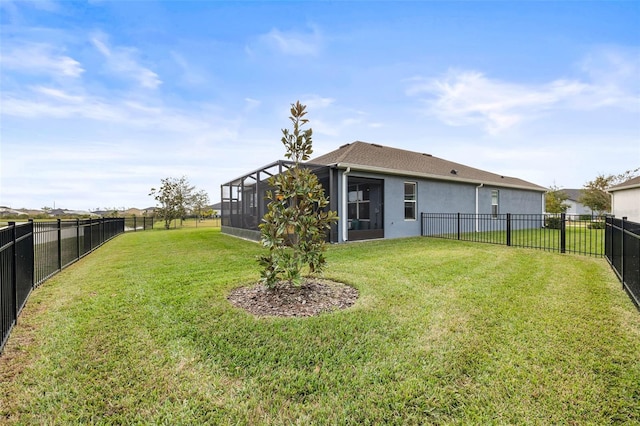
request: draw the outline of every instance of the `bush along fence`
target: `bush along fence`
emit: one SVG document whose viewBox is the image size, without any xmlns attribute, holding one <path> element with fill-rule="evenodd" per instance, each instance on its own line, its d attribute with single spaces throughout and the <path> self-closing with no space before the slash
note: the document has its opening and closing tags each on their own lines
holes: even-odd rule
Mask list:
<svg viewBox="0 0 640 426">
<path fill-rule="evenodd" d="M 0 354 L 32 290 L 49 278 L 111 239 L 125 231 L 125 218 L 103 218 L 95 219 L 43 222 L 9 222 L 9 226 L 0 229 L 0 329 L 2 333 L 0 343 Z"/>
<path fill-rule="evenodd" d="M 606 217 L 606 224 L 605 251 L 605 257 L 620 280 L 624 289 L 629 295 L 640 310 L 640 223 L 629 221 L 624 217 L 620 219 L 613 217 Z"/>
<path fill-rule="evenodd" d="M 604 256 L 605 226 L 604 218 L 590 215 L 506 214 L 428 213 L 421 213 L 421 235 L 425 236 L 476 242 L 499 244 L 516 247 L 532 248 L 563 253 L 572 253 L 595 256 Z"/>
</svg>

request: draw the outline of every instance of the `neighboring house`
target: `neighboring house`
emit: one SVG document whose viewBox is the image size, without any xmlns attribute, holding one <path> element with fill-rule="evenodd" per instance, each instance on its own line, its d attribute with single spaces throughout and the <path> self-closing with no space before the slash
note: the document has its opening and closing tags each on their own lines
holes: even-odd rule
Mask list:
<svg viewBox="0 0 640 426">
<path fill-rule="evenodd" d="M 639 176 L 609 188 L 607 191 L 612 195 L 612 214 L 618 218 L 626 217 L 630 221 L 636 222 L 640 223 L 640 176 Z"/>
<path fill-rule="evenodd" d="M 15 210 L 5 206 L 0 206 L 0 217 L 9 216 L 19 216 L 24 214 L 24 212 L 19 210 Z"/>
<path fill-rule="evenodd" d="M 561 191 L 567 195 L 567 199 L 564 203 L 569 206 L 565 213 L 569 215 L 592 215 L 594 214 L 590 208 L 584 205 L 579 201 L 582 195 L 582 189 L 562 189 Z"/>
<path fill-rule="evenodd" d="M 330 199 L 330 209 L 336 211 L 340 219 L 332 229 L 329 238 L 331 242 L 380 238 L 393 238 L 421 235 L 420 213 L 480 213 L 492 217 L 502 213 L 539 214 L 543 213 L 546 188 L 517 178 L 503 176 L 435 157 L 431 155 L 357 141 L 303 164 L 315 172 Z M 260 239 L 258 225 L 267 209 L 265 193 L 269 188 L 266 181 L 269 176 L 280 173 L 291 166 L 291 162 L 279 161 L 222 185 L 222 232 L 252 239 Z"/>
<path fill-rule="evenodd" d="M 217 218 L 218 217 L 220 216 L 220 213 L 222 209 L 222 203 L 220 202 L 208 206 L 208 208 L 212 209 L 213 213 L 213 217 Z"/>
</svg>

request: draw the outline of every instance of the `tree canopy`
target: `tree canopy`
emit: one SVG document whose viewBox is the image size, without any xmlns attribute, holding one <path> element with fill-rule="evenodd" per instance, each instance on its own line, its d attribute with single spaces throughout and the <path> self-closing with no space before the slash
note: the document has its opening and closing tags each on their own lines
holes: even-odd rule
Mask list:
<svg viewBox="0 0 640 426">
<path fill-rule="evenodd" d="M 565 213 L 570 205 L 564 202 L 568 199 L 568 195 L 561 189 L 554 185 L 550 187 L 550 189 L 545 195 L 545 212 L 550 213 L 556 214 Z"/>
<path fill-rule="evenodd" d="M 165 223 L 165 229 L 169 229 L 172 221 L 178 219 L 184 218 L 188 210 L 193 208 L 195 202 L 201 204 L 205 199 L 202 194 L 203 190 L 194 195 L 195 186 L 191 185 L 186 177 L 182 176 L 181 178 L 168 177 L 161 180 L 161 186 L 157 189 L 152 187 L 149 195 L 153 196 L 160 205 L 155 209 L 155 213 L 163 219 Z M 207 195 L 206 200 L 209 200 Z"/>
<path fill-rule="evenodd" d="M 611 211 L 611 195 L 606 191 L 610 187 L 616 185 L 637 176 L 640 168 L 632 170 L 628 170 L 623 173 L 616 175 L 609 175 L 599 174 L 594 180 L 586 182 L 582 192 L 582 195 L 578 201 L 600 215 Z"/>
</svg>

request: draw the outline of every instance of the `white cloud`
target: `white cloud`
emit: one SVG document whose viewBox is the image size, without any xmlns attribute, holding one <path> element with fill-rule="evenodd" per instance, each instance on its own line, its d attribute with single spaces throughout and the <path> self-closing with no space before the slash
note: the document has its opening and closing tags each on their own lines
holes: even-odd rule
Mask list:
<svg viewBox="0 0 640 426">
<path fill-rule="evenodd" d="M 0 11 L 4 10 L 7 22 L 14 24 L 23 22 L 25 20 L 24 15 L 21 11 L 26 5 L 26 9 L 30 8 L 50 12 L 58 12 L 62 9 L 56 1 L 48 0 L 0 0 Z"/>
<path fill-rule="evenodd" d="M 71 119 L 78 123 L 86 119 L 123 126 L 127 128 L 181 133 L 192 135 L 201 133 L 210 135 L 210 130 L 214 128 L 218 129 L 219 133 L 228 136 L 234 134 L 237 123 L 222 119 L 217 120 L 203 108 L 187 111 L 170 108 L 160 105 L 153 105 L 142 103 L 138 100 L 122 99 L 106 99 L 98 97 L 72 95 L 60 89 L 40 86 L 31 87 L 31 91 L 20 95 L 5 92 L 2 97 L 2 103 L 3 107 L 0 111 L 2 116 L 44 120 L 48 118 Z"/>
<path fill-rule="evenodd" d="M 248 97 L 244 99 L 246 104 L 245 107 L 245 111 L 249 111 L 253 110 L 261 105 L 261 101 L 251 98 Z"/>
<path fill-rule="evenodd" d="M 323 37 L 315 26 L 310 31 L 305 33 L 296 31 L 282 31 L 278 29 L 273 29 L 267 33 L 260 36 L 258 40 L 260 44 L 264 45 L 271 49 L 286 55 L 301 56 L 310 56 L 317 55 L 321 50 L 323 43 Z M 254 51 L 249 46 L 248 51 Z"/>
<path fill-rule="evenodd" d="M 319 109 L 326 108 L 330 106 L 335 103 L 335 98 L 323 97 L 316 95 L 307 95 L 301 102 L 302 104 L 307 106 L 307 110 L 314 110 Z"/>
<path fill-rule="evenodd" d="M 640 75 L 639 56 L 616 49 L 598 49 L 586 57 L 581 64 L 581 71 L 586 75 L 581 79 L 559 79 L 543 84 L 526 84 L 492 79 L 480 72 L 469 70 L 449 70 L 445 75 L 435 78 L 426 78 L 417 77 L 409 80 L 407 95 L 418 97 L 427 105 L 426 112 L 451 126 L 479 125 L 489 134 L 495 135 L 529 120 L 536 120 L 550 110 L 581 111 L 612 107 L 632 111 L 636 110 L 640 97 L 636 76 Z"/>
<path fill-rule="evenodd" d="M 149 69 L 139 64 L 136 58 L 138 53 L 137 49 L 128 47 L 113 47 L 109 45 L 107 36 L 104 33 L 98 32 L 91 37 L 91 42 L 107 61 L 108 68 L 115 73 L 126 78 L 131 78 L 139 83 L 143 88 L 156 89 L 162 82 L 158 75 Z"/>
<path fill-rule="evenodd" d="M 598 85 L 613 86 L 620 86 L 633 85 L 636 91 L 640 90 L 637 84 L 638 76 L 640 73 L 640 49 L 601 46 L 592 50 L 580 63 L 580 69 L 589 76 L 592 81 Z"/>
<path fill-rule="evenodd" d="M 41 93 L 50 97 L 58 100 L 63 101 L 74 103 L 79 103 L 83 101 L 85 97 L 74 95 L 68 94 L 62 90 L 54 88 L 41 86 L 37 86 L 32 88 L 33 91 Z"/>
<path fill-rule="evenodd" d="M 74 59 L 61 53 L 60 49 L 48 44 L 42 43 L 20 43 L 3 49 L 0 58 L 0 62 L 4 68 L 34 74 L 47 74 L 56 77 L 80 77 L 84 70 L 80 63 Z M 5 40 L 5 45 L 8 44 Z"/>
<path fill-rule="evenodd" d="M 171 56 L 180 69 L 182 74 L 180 80 L 185 84 L 191 86 L 199 86 L 207 84 L 208 79 L 205 73 L 195 67 L 186 60 L 184 56 L 175 51 L 171 51 Z"/>
<path fill-rule="evenodd" d="M 451 70 L 444 77 L 414 82 L 407 91 L 408 95 L 427 95 L 428 113 L 435 116 L 447 124 L 457 126 L 477 124 L 482 126 L 489 134 L 495 134 L 517 125 L 526 120 L 588 90 L 588 86 L 579 82 L 566 80 L 559 80 L 539 86 L 516 84 L 488 78 L 480 72 Z"/>
<path fill-rule="evenodd" d="M 590 81 L 593 89 L 589 96 L 580 99 L 582 108 L 589 109 L 612 106 L 619 107 L 631 111 L 636 111 L 640 102 L 640 86 L 637 81 L 640 74 L 640 49 L 603 46 L 593 49 L 579 64 L 580 69 Z"/>
</svg>

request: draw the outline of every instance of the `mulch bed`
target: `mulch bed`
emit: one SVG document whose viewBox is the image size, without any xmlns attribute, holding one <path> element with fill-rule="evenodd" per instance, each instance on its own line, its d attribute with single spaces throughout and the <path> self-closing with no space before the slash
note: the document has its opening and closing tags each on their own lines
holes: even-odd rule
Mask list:
<svg viewBox="0 0 640 426">
<path fill-rule="evenodd" d="M 322 313 L 345 309 L 353 305 L 359 296 L 356 289 L 344 284 L 322 279 L 306 279 L 299 287 L 286 282 L 280 282 L 272 290 L 261 284 L 236 288 L 229 293 L 228 300 L 235 306 L 241 308 L 256 316 L 305 317 L 318 315 Z"/>
</svg>

